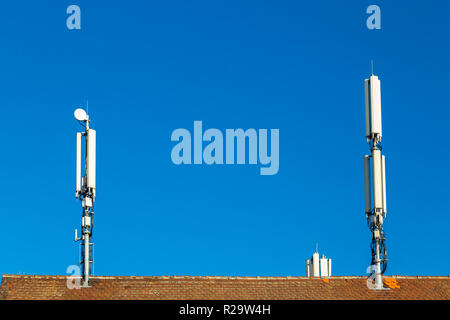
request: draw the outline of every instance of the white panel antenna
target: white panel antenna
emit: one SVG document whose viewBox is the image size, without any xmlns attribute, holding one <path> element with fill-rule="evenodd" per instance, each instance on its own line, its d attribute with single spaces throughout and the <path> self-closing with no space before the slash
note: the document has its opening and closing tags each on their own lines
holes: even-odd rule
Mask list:
<svg viewBox="0 0 450 320">
<path fill-rule="evenodd" d="M 365 189 L 365 213 L 369 213 L 372 207 L 371 192 L 371 182 L 370 161 L 370 156 L 364 156 L 364 169 Z"/>
<path fill-rule="evenodd" d="M 323 277 L 330 277 L 331 275 L 331 259 L 326 258 L 323 254 L 320 260 L 320 276 Z"/>
<path fill-rule="evenodd" d="M 86 174 L 87 180 L 87 186 L 93 190 L 94 196 L 95 196 L 96 174 L 96 131 L 92 129 L 88 129 L 87 150 L 86 165 L 88 172 L 87 176 Z"/>
<path fill-rule="evenodd" d="M 77 139 L 76 140 L 76 197 L 79 198 L 81 191 L 81 147 L 82 133 L 78 132 L 76 135 Z"/>
<path fill-rule="evenodd" d="M 369 139 L 374 139 L 381 140 L 382 133 L 381 112 L 381 97 L 380 82 L 377 76 L 371 75 L 370 78 L 365 80 L 365 99 L 366 121 L 366 137 Z"/>
<path fill-rule="evenodd" d="M 319 255 L 319 254 L 320 253 L 316 252 L 313 254 L 312 261 L 312 276 L 315 277 L 319 277 L 320 275 Z"/>
<path fill-rule="evenodd" d="M 385 164 L 385 157 L 386 156 L 382 155 L 382 187 L 383 191 L 382 195 L 383 197 L 383 211 L 384 217 L 385 217 L 387 213 L 386 196 L 386 183 Z"/>
</svg>

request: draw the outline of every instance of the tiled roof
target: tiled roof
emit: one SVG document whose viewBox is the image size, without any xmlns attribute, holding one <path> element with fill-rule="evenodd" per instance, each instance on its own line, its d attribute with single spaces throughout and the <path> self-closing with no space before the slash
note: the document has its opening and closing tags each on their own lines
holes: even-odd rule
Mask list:
<svg viewBox="0 0 450 320">
<path fill-rule="evenodd" d="M 90 288 L 68 289 L 66 285 L 68 276 L 16 275 L 3 275 L 0 291 L 0 299 L 122 299 L 201 300 L 206 299 L 223 300 L 248 300 L 252 299 L 283 300 L 296 299 L 294 300 L 317 299 L 325 300 L 334 299 L 433 299 L 450 299 L 449 276 L 393 276 L 384 278 L 385 287 L 390 287 L 390 290 L 369 290 L 366 285 L 366 277 L 348 276 L 324 278 L 289 277 L 263 277 L 165 276 L 144 277 L 140 276 L 95 276 L 90 278 Z"/>
</svg>

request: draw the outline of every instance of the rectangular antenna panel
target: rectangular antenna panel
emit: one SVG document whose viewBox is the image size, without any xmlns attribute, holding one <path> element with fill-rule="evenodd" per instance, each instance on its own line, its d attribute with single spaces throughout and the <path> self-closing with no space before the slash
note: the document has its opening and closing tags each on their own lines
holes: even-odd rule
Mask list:
<svg viewBox="0 0 450 320">
<path fill-rule="evenodd" d="M 365 80 L 365 96 L 366 130 L 366 137 L 371 137 L 375 135 L 382 136 L 381 108 L 381 98 L 380 81 L 377 76 L 372 75 L 370 78 Z"/>
<path fill-rule="evenodd" d="M 371 136 L 370 111 L 370 102 L 369 98 L 370 96 L 370 92 L 369 87 L 370 89 L 370 83 L 369 79 L 365 79 L 364 83 L 365 91 L 365 110 L 366 130 L 366 137 L 370 137 Z"/>
<path fill-rule="evenodd" d="M 315 277 L 319 277 L 320 275 L 320 268 L 319 255 L 316 251 L 313 255 L 312 260 L 311 266 L 312 276 Z"/>
<path fill-rule="evenodd" d="M 86 172 L 87 180 L 87 187 L 90 188 L 95 189 L 96 185 L 96 131 L 92 129 L 89 129 L 87 135 L 87 150 L 86 163 L 87 169 L 86 167 L 87 174 Z"/>
<path fill-rule="evenodd" d="M 81 192 L 81 146 L 82 134 L 79 132 L 77 132 L 76 137 L 76 189 L 77 195 L 78 197 L 78 193 Z"/>
<path fill-rule="evenodd" d="M 330 278 L 332 275 L 332 260 L 330 259 L 327 260 L 328 264 L 328 271 Z"/>
<path fill-rule="evenodd" d="M 386 181 L 385 164 L 385 157 L 383 154 L 382 159 L 382 178 L 383 196 L 383 213 L 385 214 L 387 213 L 386 200 Z"/>
<path fill-rule="evenodd" d="M 364 172 L 365 192 L 365 211 L 366 213 L 370 212 L 372 208 L 371 193 L 371 186 L 370 165 L 370 156 L 365 155 L 364 158 Z"/>
<path fill-rule="evenodd" d="M 373 152 L 373 157 L 372 161 L 373 167 L 373 203 L 375 209 L 383 209 L 383 180 L 382 175 L 383 177 L 382 164 L 381 151 L 376 148 Z"/>
<path fill-rule="evenodd" d="M 320 261 L 320 276 L 323 277 L 329 277 L 330 275 L 328 268 L 328 260 L 330 259 L 325 258 L 321 258 Z"/>
</svg>

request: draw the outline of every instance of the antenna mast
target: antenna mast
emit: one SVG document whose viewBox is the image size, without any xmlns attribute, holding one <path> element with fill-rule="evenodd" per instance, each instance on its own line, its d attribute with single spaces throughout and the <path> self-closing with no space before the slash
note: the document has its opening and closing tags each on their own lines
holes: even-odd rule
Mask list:
<svg viewBox="0 0 450 320">
<path fill-rule="evenodd" d="M 76 198 L 80 199 L 82 204 L 82 211 L 81 238 L 77 238 L 77 229 L 75 229 L 75 241 L 81 241 L 81 245 L 82 251 L 80 265 L 83 265 L 82 272 L 84 280 L 83 286 L 88 288 L 89 282 L 89 275 L 92 274 L 93 266 L 93 243 L 91 243 L 93 223 L 94 205 L 96 186 L 96 131 L 90 128 L 90 118 L 84 110 L 79 108 L 75 110 L 74 115 L 77 120 L 85 126 L 85 132 L 77 132 L 76 159 Z M 81 144 L 83 136 L 85 141 L 85 152 L 84 175 L 82 178 Z"/>
<path fill-rule="evenodd" d="M 381 154 L 382 149 L 381 142 L 382 132 L 381 109 L 381 102 L 380 81 L 377 76 L 372 74 L 369 79 L 365 79 L 365 102 L 366 124 L 366 138 L 371 150 L 371 155 L 364 155 L 365 189 L 365 211 L 368 225 L 372 233 L 371 249 L 372 253 L 371 268 L 375 273 L 375 289 L 383 289 L 383 283 L 382 278 L 387 266 L 387 255 L 386 251 L 383 224 L 386 214 L 386 190 L 385 167 L 385 156 Z"/>
</svg>

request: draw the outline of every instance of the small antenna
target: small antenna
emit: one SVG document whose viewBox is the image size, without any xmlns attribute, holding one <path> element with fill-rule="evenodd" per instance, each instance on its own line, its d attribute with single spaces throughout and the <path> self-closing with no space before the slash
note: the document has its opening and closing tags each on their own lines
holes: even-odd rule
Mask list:
<svg viewBox="0 0 450 320">
<path fill-rule="evenodd" d="M 373 72 L 373 60 L 371 60 L 371 75 L 375 74 Z"/>
<path fill-rule="evenodd" d="M 86 106 L 86 113 L 89 114 L 88 100 L 87 99 Z"/>
<path fill-rule="evenodd" d="M 316 252 L 318 252 L 318 243 L 316 243 Z"/>
</svg>

